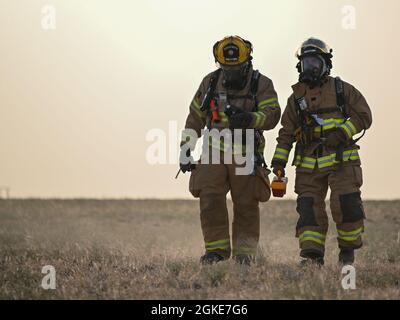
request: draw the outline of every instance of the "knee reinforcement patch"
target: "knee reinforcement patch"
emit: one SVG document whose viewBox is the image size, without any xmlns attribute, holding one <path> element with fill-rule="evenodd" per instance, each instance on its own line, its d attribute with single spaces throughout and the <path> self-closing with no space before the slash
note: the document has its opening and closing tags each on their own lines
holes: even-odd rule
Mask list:
<svg viewBox="0 0 400 320">
<path fill-rule="evenodd" d="M 339 198 L 342 214 L 343 218 L 342 222 L 344 223 L 353 222 L 359 221 L 365 217 L 362 205 L 362 202 L 361 197 L 359 192 L 355 192 L 355 193 L 340 195 Z"/>
<path fill-rule="evenodd" d="M 312 197 L 302 197 L 297 199 L 297 212 L 299 213 L 300 217 L 297 224 L 297 228 L 301 228 L 307 226 L 318 226 L 317 221 L 316 223 L 315 213 L 313 208 L 314 200 Z"/>
</svg>

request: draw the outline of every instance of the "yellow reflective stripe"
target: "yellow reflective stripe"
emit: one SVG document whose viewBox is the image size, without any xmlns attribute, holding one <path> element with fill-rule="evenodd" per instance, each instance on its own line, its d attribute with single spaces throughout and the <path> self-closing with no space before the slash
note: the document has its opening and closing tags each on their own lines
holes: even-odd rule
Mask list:
<svg viewBox="0 0 400 320">
<path fill-rule="evenodd" d="M 262 128 L 265 122 L 266 118 L 266 117 L 265 113 L 261 112 L 255 112 L 254 115 L 256 118 L 256 119 L 255 123 L 254 128 Z"/>
<path fill-rule="evenodd" d="M 276 150 L 273 157 L 274 158 L 283 160 L 287 162 L 288 161 L 289 151 L 285 149 L 281 148 L 276 148 Z"/>
<path fill-rule="evenodd" d="M 358 131 L 355 126 L 351 121 L 352 120 L 348 120 L 346 123 L 350 128 L 352 130 L 353 134 L 354 135 L 358 133 Z"/>
<path fill-rule="evenodd" d="M 339 126 L 345 122 L 345 119 L 334 118 L 330 118 L 328 119 L 324 119 L 324 123 L 323 128 L 324 131 L 335 128 Z M 318 133 L 321 132 L 321 126 L 318 126 L 314 128 L 314 132 Z"/>
<path fill-rule="evenodd" d="M 347 120 L 343 119 L 338 119 L 332 118 L 330 119 L 326 119 L 325 118 L 323 127 L 322 127 L 324 131 L 332 129 L 339 127 L 346 131 L 347 134 L 351 136 L 356 135 L 357 131 L 352 123 L 347 123 L 350 121 L 344 122 Z M 321 132 L 321 126 L 318 126 L 314 128 L 314 132 L 318 133 Z"/>
<path fill-rule="evenodd" d="M 326 125 L 323 126 L 323 131 L 325 131 L 331 129 L 336 128 L 336 124 L 334 123 Z M 318 132 L 317 133 L 321 132 L 321 127 L 319 126 L 314 128 L 314 132 Z"/>
<path fill-rule="evenodd" d="M 307 157 L 303 157 L 303 159 L 302 160 L 307 162 L 314 163 L 315 163 L 316 158 L 315 160 L 315 158 Z"/>
<path fill-rule="evenodd" d="M 315 164 L 316 160 L 316 158 L 306 157 L 297 156 L 296 159 L 297 160 L 310 164 Z"/>
<path fill-rule="evenodd" d="M 256 129 L 259 125 L 260 119 L 260 115 L 258 113 L 254 113 L 255 121 L 254 126 Z"/>
<path fill-rule="evenodd" d="M 201 119 L 205 119 L 206 116 L 205 113 L 201 112 L 201 108 L 200 106 L 194 98 L 190 106 L 190 107 Z"/>
<path fill-rule="evenodd" d="M 200 110 L 201 108 L 200 104 L 198 103 L 196 99 L 192 99 L 194 100 L 192 102 L 197 109 Z"/>
<path fill-rule="evenodd" d="M 325 125 L 332 123 L 339 124 L 343 124 L 346 120 L 342 118 L 327 118 L 329 119 L 324 119 L 324 124 L 327 124 Z"/>
<path fill-rule="evenodd" d="M 351 242 L 353 241 L 357 241 L 360 237 L 362 233 L 361 231 L 359 234 L 351 236 L 340 236 L 339 234 L 338 239 L 345 241 Z"/>
<path fill-rule="evenodd" d="M 350 138 L 356 134 L 358 132 L 353 123 L 349 120 L 348 120 L 340 126 L 346 133 L 349 138 Z"/>
<path fill-rule="evenodd" d="M 300 234 L 299 238 L 301 238 L 307 236 L 314 236 L 318 238 L 325 239 L 326 237 L 326 235 L 319 232 L 313 231 L 311 231 L 307 230 Z"/>
<path fill-rule="evenodd" d="M 343 161 L 355 160 L 359 160 L 360 159 L 357 148 L 352 150 L 349 150 L 344 152 L 343 155 Z"/>
<path fill-rule="evenodd" d="M 258 110 L 261 111 L 267 111 L 269 107 L 270 108 L 277 108 L 281 106 L 277 103 L 273 103 L 275 104 L 270 104 L 258 107 Z"/>
<path fill-rule="evenodd" d="M 267 116 L 266 114 L 262 112 L 257 112 L 260 114 L 261 118 L 261 122 L 259 128 L 262 128 L 264 126 Z"/>
<path fill-rule="evenodd" d="M 307 168 L 310 169 L 314 169 L 316 161 L 316 159 L 315 158 L 305 157 L 302 158 L 299 156 L 296 157 L 296 162 L 295 164 L 300 166 L 301 167 Z"/>
<path fill-rule="evenodd" d="M 338 234 L 341 236 L 351 236 L 358 235 L 364 231 L 364 227 L 361 227 L 357 229 L 352 231 L 345 231 L 338 229 L 337 230 Z"/>
<path fill-rule="evenodd" d="M 324 243 L 326 242 L 319 239 L 311 237 L 305 237 L 301 239 L 300 242 L 301 243 L 305 242 L 306 241 L 312 241 L 322 245 L 326 244 Z"/>
<path fill-rule="evenodd" d="M 282 154 L 289 155 L 290 151 L 282 148 L 277 147 L 276 150 L 276 152 L 278 152 Z"/>
<path fill-rule="evenodd" d="M 230 239 L 223 239 L 225 240 L 220 240 L 212 242 L 209 242 L 205 243 L 206 248 L 207 250 L 224 249 L 228 249 L 230 246 Z"/>
<path fill-rule="evenodd" d="M 267 115 L 265 113 L 261 112 L 262 123 L 261 123 L 260 127 L 262 128 L 265 124 L 266 118 L 267 120 Z"/>
<path fill-rule="evenodd" d="M 202 114 L 200 110 L 196 109 L 197 108 L 192 105 L 194 104 L 191 104 L 191 110 L 193 110 L 197 115 L 198 116 L 203 119 L 204 117 L 205 119 L 205 115 L 203 113 Z"/>
<path fill-rule="evenodd" d="M 274 106 L 279 106 L 279 103 L 277 98 L 269 98 L 271 99 L 264 100 L 260 102 L 259 101 L 258 108 L 259 108 L 266 105 L 269 105 L 273 107 Z"/>
<path fill-rule="evenodd" d="M 328 156 L 320 157 L 319 156 L 318 161 L 321 161 L 322 162 L 326 160 L 331 160 L 332 156 L 336 155 L 334 154 L 336 153 L 329 155 Z"/>
<path fill-rule="evenodd" d="M 342 129 L 346 132 L 348 138 L 350 138 L 354 135 L 351 130 L 350 126 L 345 122 L 346 123 L 344 123 L 339 127 Z"/>
<path fill-rule="evenodd" d="M 311 169 L 314 169 L 316 161 L 318 165 L 318 168 L 325 168 L 339 163 L 336 159 L 336 153 L 331 154 L 323 157 L 317 158 L 305 157 L 301 158 L 301 156 L 297 156 L 295 161 L 295 165 L 298 166 Z M 351 149 L 353 150 L 348 150 L 343 152 L 343 161 L 353 161 L 361 159 L 358 153 L 358 149 Z M 280 157 L 275 157 L 278 158 Z"/>
<path fill-rule="evenodd" d="M 300 244 L 306 241 L 313 241 L 319 244 L 324 245 L 325 243 L 326 235 L 322 234 L 318 232 L 312 231 L 304 231 L 299 237 Z"/>
<path fill-rule="evenodd" d="M 359 155 L 353 155 L 349 158 L 347 159 L 349 160 L 343 160 L 345 161 L 349 161 L 350 160 L 351 161 L 360 160 L 360 159 Z"/>
<path fill-rule="evenodd" d="M 215 249 L 220 249 L 225 250 L 223 249 L 228 249 L 231 247 L 228 245 L 218 245 L 220 246 L 210 247 L 206 247 L 206 250 L 208 251 L 217 250 Z"/>
<path fill-rule="evenodd" d="M 229 119 L 227 115 L 223 112 L 218 112 L 220 120 L 222 124 L 227 125 L 229 123 Z"/>
<path fill-rule="evenodd" d="M 321 157 L 317 159 L 318 165 L 319 168 L 323 168 L 328 167 L 334 165 L 336 161 L 335 162 L 336 157 L 336 153 L 333 153 L 333 154 L 323 157 Z"/>
<path fill-rule="evenodd" d="M 228 244 L 230 243 L 230 239 L 221 239 L 223 240 L 219 240 L 210 242 L 206 242 L 206 245 L 209 246 L 215 245 L 218 244 L 224 244 L 228 243 Z"/>
<path fill-rule="evenodd" d="M 347 150 L 343 152 L 344 155 L 348 155 L 356 153 L 354 154 L 358 154 L 358 149 L 350 149 L 352 150 Z"/>
<path fill-rule="evenodd" d="M 325 168 L 336 164 L 339 163 L 336 159 L 336 153 L 333 153 L 329 155 L 324 157 L 321 157 L 317 159 L 319 168 Z M 357 148 L 352 150 L 348 150 L 344 152 L 343 153 L 343 161 L 351 161 L 358 160 L 360 159 Z"/>
<path fill-rule="evenodd" d="M 320 169 L 332 166 L 335 164 L 334 161 L 329 161 L 331 162 L 327 162 L 320 164 L 319 162 L 318 167 L 319 169 L 320 167 Z"/>
</svg>

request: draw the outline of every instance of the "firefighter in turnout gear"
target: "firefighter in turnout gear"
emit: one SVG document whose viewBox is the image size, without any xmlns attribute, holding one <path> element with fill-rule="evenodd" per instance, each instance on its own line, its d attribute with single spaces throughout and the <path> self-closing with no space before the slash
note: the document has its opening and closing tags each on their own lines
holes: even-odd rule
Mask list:
<svg viewBox="0 0 400 320">
<path fill-rule="evenodd" d="M 252 68 L 252 43 L 237 36 L 230 36 L 216 43 L 213 48 L 214 57 L 219 68 L 205 77 L 191 103 L 181 143 L 180 165 L 182 172 L 191 171 L 189 189 L 193 196 L 200 199 L 200 218 L 205 244 L 205 253 L 200 260 L 204 265 L 228 259 L 232 256 L 237 262 L 249 264 L 254 259 L 259 240 L 260 228 L 259 202 L 267 202 L 270 197 L 269 171 L 266 166 L 263 156 L 265 142 L 262 131 L 273 129 L 279 121 L 281 112 L 274 86 L 270 79 Z M 204 126 L 208 131 L 225 132 L 235 132 L 239 129 L 247 129 L 254 141 L 253 145 L 251 171 L 245 174 L 240 174 L 237 169 L 244 168 L 245 164 L 238 162 L 233 156 L 243 153 L 248 141 L 244 139 L 236 140 L 236 136 L 231 140 L 207 137 L 203 130 Z M 195 147 L 197 139 L 204 133 L 203 154 L 200 162 L 195 164 L 191 154 Z M 232 240 L 231 242 L 226 196 L 229 190 L 232 198 L 234 218 L 232 225 Z M 220 162 L 215 163 L 202 161 L 207 153 L 218 154 Z M 227 160 L 226 154 L 232 155 L 231 162 Z"/>
<path fill-rule="evenodd" d="M 372 122 L 372 115 L 366 100 L 356 88 L 340 79 L 329 76 L 332 65 L 332 50 L 321 40 L 310 38 L 302 44 L 297 54 L 298 60 L 299 82 L 293 86 L 293 94 L 289 97 L 287 105 L 282 117 L 277 146 L 272 161 L 273 173 L 284 172 L 292 146 L 296 142 L 293 164 L 296 168 L 295 191 L 298 195 L 297 210 L 299 217 L 296 228 L 296 235 L 299 239 L 302 263 L 316 263 L 320 265 L 324 263 L 325 240 L 328 229 L 328 220 L 325 203 L 328 187 L 331 189 L 330 206 L 333 218 L 336 224 L 338 244 L 340 249 L 339 262 L 343 264 L 352 264 L 354 260 L 354 250 L 361 247 L 365 215 L 362 203 L 360 188 L 363 182 L 361 165 L 356 136 L 370 127 Z"/>
</svg>

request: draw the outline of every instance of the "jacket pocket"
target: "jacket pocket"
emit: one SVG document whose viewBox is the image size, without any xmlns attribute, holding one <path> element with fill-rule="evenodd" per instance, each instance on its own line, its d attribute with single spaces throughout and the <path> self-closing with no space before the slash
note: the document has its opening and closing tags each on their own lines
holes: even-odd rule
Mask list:
<svg viewBox="0 0 400 320">
<path fill-rule="evenodd" d="M 269 169 L 262 167 L 257 167 L 256 175 L 255 190 L 255 194 L 257 201 L 262 202 L 266 202 L 270 199 L 271 193 L 270 182 L 269 177 L 268 177 L 271 171 Z"/>
<path fill-rule="evenodd" d="M 199 198 L 201 190 L 199 178 L 199 171 L 202 165 L 198 164 L 195 169 L 191 171 L 189 182 L 189 190 L 192 195 L 196 198 Z"/>
</svg>

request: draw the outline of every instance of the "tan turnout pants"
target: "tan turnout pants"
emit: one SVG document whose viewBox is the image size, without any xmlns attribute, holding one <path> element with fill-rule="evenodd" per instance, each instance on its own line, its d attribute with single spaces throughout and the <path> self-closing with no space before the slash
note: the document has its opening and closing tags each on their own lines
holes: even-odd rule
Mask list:
<svg viewBox="0 0 400 320">
<path fill-rule="evenodd" d="M 260 221 L 259 202 L 269 201 L 270 195 L 269 181 L 268 178 L 269 170 L 259 167 L 257 169 L 257 175 L 237 175 L 235 171 L 237 165 L 233 164 L 200 164 L 191 174 L 189 188 L 194 197 L 200 197 L 200 218 L 205 244 L 206 252 L 214 251 L 226 258 L 230 257 L 232 248 L 233 257 L 241 254 L 255 256 L 260 234 Z M 228 213 L 226 201 L 226 195 L 230 191 L 233 203 L 232 246 L 231 244 Z"/>
<path fill-rule="evenodd" d="M 325 198 L 329 187 L 331 188 L 330 205 L 332 216 L 335 223 L 338 235 L 338 243 L 340 248 L 348 248 L 357 249 L 362 246 L 362 240 L 361 235 L 364 230 L 364 222 L 365 216 L 361 198 L 360 188 L 362 185 L 362 168 L 358 165 L 344 165 L 324 171 L 319 171 L 317 168 L 313 173 L 299 172 L 296 173 L 295 191 L 298 195 L 297 204 L 297 210 L 299 217 L 296 228 L 296 235 L 299 239 L 301 252 L 301 256 L 306 257 L 310 252 L 323 255 L 325 250 L 325 241 L 328 228 L 328 217 L 325 208 Z"/>
</svg>

